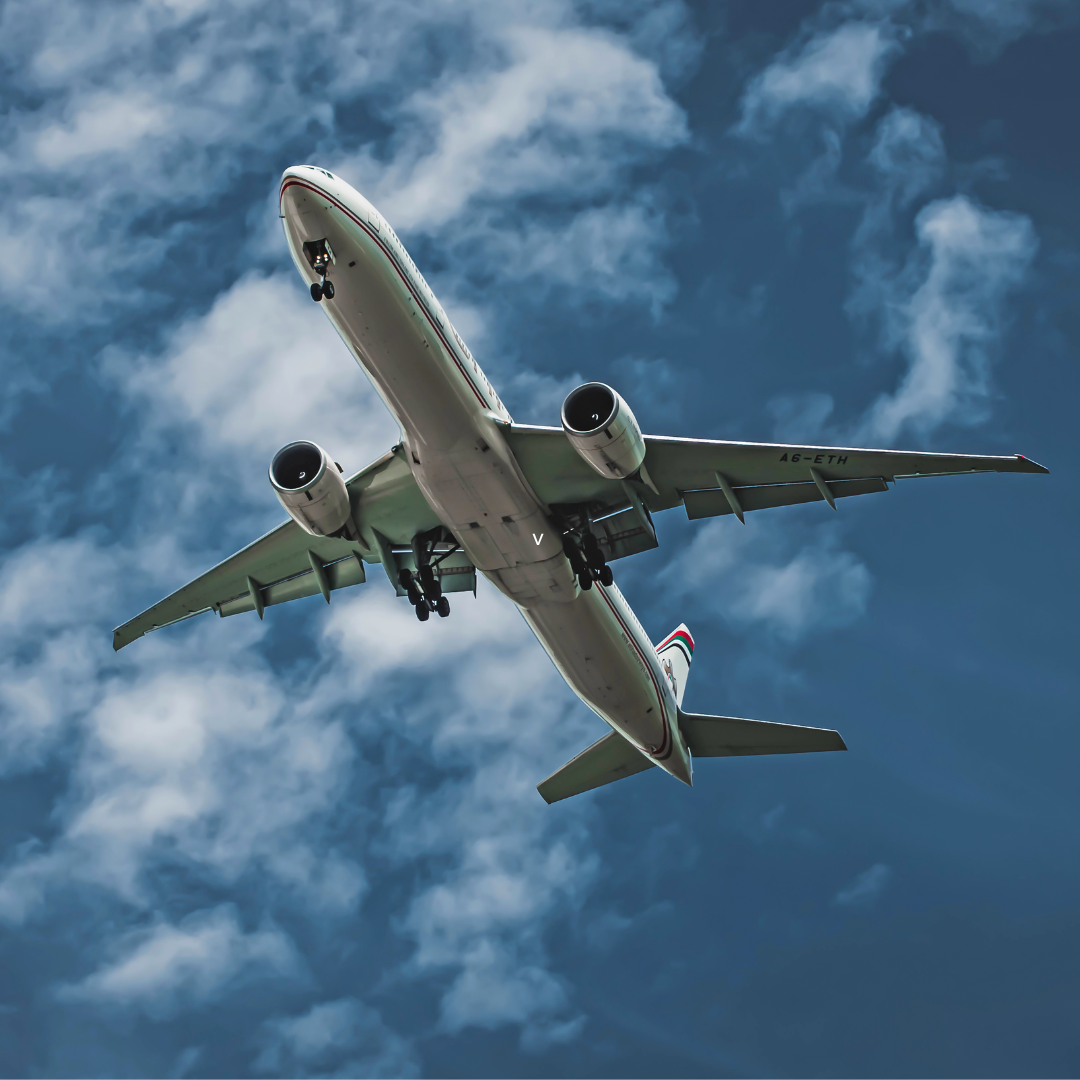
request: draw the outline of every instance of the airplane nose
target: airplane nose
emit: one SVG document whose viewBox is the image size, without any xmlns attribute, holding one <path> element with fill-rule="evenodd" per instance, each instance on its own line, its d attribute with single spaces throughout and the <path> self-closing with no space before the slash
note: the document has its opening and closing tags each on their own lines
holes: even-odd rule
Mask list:
<svg viewBox="0 0 1080 1080">
<path fill-rule="evenodd" d="M 282 186 L 290 179 L 302 179 L 309 175 L 312 171 L 310 167 L 301 165 L 294 165 L 286 169 L 283 173 L 281 179 Z"/>
</svg>

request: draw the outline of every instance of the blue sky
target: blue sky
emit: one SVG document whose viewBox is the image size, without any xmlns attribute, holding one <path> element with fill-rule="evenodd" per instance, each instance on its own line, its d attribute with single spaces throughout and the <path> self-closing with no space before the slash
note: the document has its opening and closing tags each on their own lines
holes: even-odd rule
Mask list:
<svg viewBox="0 0 1080 1080">
<path fill-rule="evenodd" d="M 1017 0 L 883 0 L 719 5 L 571 0 L 329 3 L 55 3 L 1 8 L 0 274 L 5 512 L 0 530 L 0 1073 L 7 1075 L 467 1076 L 1076 1075 L 1079 923 L 1075 541 L 1080 159 L 1070 120 L 1080 93 L 1076 4 Z M 266 464 L 283 442 L 314 437 L 350 470 L 387 450 L 396 429 L 292 269 L 274 208 L 281 169 L 308 161 L 341 173 L 390 218 L 517 420 L 555 424 L 563 394 L 588 378 L 612 382 L 652 433 L 1028 454 L 1053 474 L 904 481 L 885 497 L 689 524 L 676 510 L 659 519 L 659 549 L 615 566 L 618 581 L 656 641 L 685 619 L 697 641 L 688 708 L 841 729 L 849 754 L 700 763 L 693 792 L 656 771 L 548 808 L 533 785 L 604 731 L 567 690 L 511 605 L 488 586 L 424 627 L 381 583 L 223 623 L 207 616 L 112 653 L 110 629 L 279 521 Z"/>
</svg>

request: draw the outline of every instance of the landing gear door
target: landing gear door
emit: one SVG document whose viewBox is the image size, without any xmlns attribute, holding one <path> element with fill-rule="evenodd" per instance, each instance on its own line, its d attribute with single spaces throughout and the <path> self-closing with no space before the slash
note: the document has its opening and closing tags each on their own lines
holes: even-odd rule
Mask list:
<svg viewBox="0 0 1080 1080">
<path fill-rule="evenodd" d="M 321 274 L 329 263 L 336 263 L 336 259 L 327 239 L 316 240 L 303 243 L 302 249 L 305 257 L 312 269 L 317 273 Z"/>
</svg>

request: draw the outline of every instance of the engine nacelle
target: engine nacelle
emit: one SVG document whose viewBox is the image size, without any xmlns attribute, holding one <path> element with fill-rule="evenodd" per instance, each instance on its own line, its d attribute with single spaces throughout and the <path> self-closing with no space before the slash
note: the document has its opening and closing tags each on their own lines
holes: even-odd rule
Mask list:
<svg viewBox="0 0 1080 1080">
<path fill-rule="evenodd" d="M 286 445 L 275 454 L 269 469 L 269 478 L 280 502 L 292 518 L 309 534 L 315 536 L 333 536 L 344 531 L 351 518 L 351 505 L 344 480 L 338 467 L 318 445 L 308 441 L 298 441 Z"/>
<path fill-rule="evenodd" d="M 645 446 L 640 428 L 632 412 L 620 395 L 604 383 L 592 382 L 578 387 L 565 398 L 561 413 L 562 425 L 569 440 L 580 456 L 599 474 L 610 479 L 623 479 L 632 475 L 641 467 L 645 456 Z"/>
</svg>

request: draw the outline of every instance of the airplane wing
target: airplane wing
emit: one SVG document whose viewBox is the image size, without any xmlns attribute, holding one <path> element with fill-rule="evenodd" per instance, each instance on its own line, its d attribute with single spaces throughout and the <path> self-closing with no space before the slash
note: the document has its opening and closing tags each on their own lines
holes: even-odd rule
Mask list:
<svg viewBox="0 0 1080 1080">
<path fill-rule="evenodd" d="M 885 491 L 888 483 L 908 478 L 988 472 L 1048 473 L 1045 468 L 1021 455 L 1004 456 L 955 454 L 692 439 L 644 435 L 646 454 L 640 482 L 633 485 L 634 496 L 618 481 L 603 478 L 579 457 L 560 428 L 510 425 L 505 434 L 528 481 L 541 499 L 550 504 L 593 504 L 594 519 L 621 504 L 628 510 L 635 495 L 651 513 L 683 505 L 689 519 L 735 514 L 741 518 L 748 511 L 814 501 L 827 501 L 833 506 L 836 498 Z"/>
<path fill-rule="evenodd" d="M 114 631 L 114 649 L 118 650 L 149 631 L 213 610 L 223 617 L 255 609 L 261 618 L 265 607 L 321 592 L 329 603 L 330 592 L 366 581 L 364 562 L 382 564 L 397 592 L 402 593 L 397 574 L 404 567 L 415 568 L 409 541 L 419 532 L 437 527 L 440 523 L 417 486 L 402 452 L 397 447 L 346 481 L 361 541 L 311 536 L 290 519 Z M 438 566 L 442 587 L 445 592 L 475 590 L 475 570 L 461 552 L 448 557 Z"/>
</svg>

